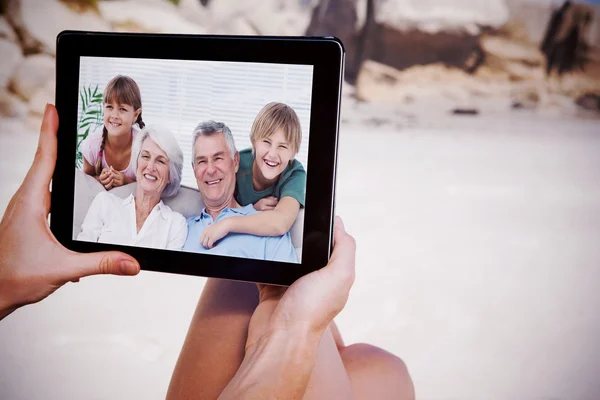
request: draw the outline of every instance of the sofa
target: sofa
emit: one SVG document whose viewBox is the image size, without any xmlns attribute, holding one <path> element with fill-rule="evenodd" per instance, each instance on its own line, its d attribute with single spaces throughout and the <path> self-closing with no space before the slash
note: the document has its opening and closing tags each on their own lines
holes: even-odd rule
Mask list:
<svg viewBox="0 0 600 400">
<path fill-rule="evenodd" d="M 80 232 L 82 224 L 88 209 L 92 201 L 97 194 L 106 189 L 94 178 L 86 174 L 81 169 L 76 169 L 75 176 L 75 194 L 73 228 L 73 238 L 75 239 Z M 182 185 L 177 195 L 172 197 L 163 199 L 163 202 L 173 210 L 179 212 L 186 218 L 199 215 L 204 206 L 198 189 Z M 301 209 L 290 231 L 291 239 L 297 254 L 299 263 L 301 259 L 303 236 L 304 214 L 304 209 Z M 109 191 L 119 197 L 124 199 L 134 192 L 136 183 L 133 183 L 112 189 Z"/>
</svg>

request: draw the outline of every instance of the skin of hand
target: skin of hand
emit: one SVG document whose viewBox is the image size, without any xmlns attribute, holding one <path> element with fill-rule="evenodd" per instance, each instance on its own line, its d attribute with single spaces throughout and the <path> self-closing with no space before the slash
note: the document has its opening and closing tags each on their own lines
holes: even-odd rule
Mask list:
<svg viewBox="0 0 600 400">
<path fill-rule="evenodd" d="M 250 321 L 246 350 L 250 348 L 265 336 L 277 331 L 298 331 L 313 335 L 321 336 L 334 317 L 342 310 L 346 303 L 355 278 L 355 260 L 356 244 L 354 238 L 345 231 L 342 219 L 336 216 L 334 235 L 335 245 L 329 263 L 324 267 L 300 278 L 288 288 L 277 286 L 259 284 L 259 303 Z"/>
<path fill-rule="evenodd" d="M 57 143 L 58 115 L 54 106 L 47 104 L 42 124 L 38 147 L 33 163 L 22 184 L 11 200 L 0 223 L 0 320 L 20 306 L 40 301 L 68 282 L 77 282 L 82 277 L 98 274 L 135 275 L 140 271 L 139 263 L 132 257 L 118 251 L 81 254 L 65 249 L 53 235 L 48 224 L 51 198 L 49 188 L 54 170 L 57 154 Z"/>
<path fill-rule="evenodd" d="M 101 173 L 98 177 L 99 182 L 104 186 L 106 190 L 110 190 L 113 186 L 113 180 L 114 178 L 112 173 L 111 172 L 111 168 L 104 168 Z"/>
<path fill-rule="evenodd" d="M 123 173 L 117 170 L 115 170 L 111 165 L 110 170 L 110 171 L 112 175 L 112 186 L 113 188 L 128 184 L 130 181 Z"/>
<path fill-rule="evenodd" d="M 218 241 L 227 235 L 230 231 L 230 219 L 226 218 L 212 224 L 206 228 L 203 232 L 201 236 L 200 242 L 202 246 L 208 249 L 214 247 Z"/>
<path fill-rule="evenodd" d="M 355 255 L 356 245 L 354 239 L 345 232 L 341 219 L 336 218 L 334 238 L 335 242 L 334 250 L 328 265 L 299 279 L 288 288 L 265 285 L 259 285 L 259 303 L 250 320 L 244 358 L 237 372 L 221 394 L 219 399 L 290 398 L 302 398 L 304 394 L 315 363 L 318 348 L 324 332 L 332 320 L 345 306 L 355 275 Z"/>
<path fill-rule="evenodd" d="M 277 206 L 278 202 L 278 198 L 274 197 L 275 196 L 270 196 L 261 199 L 254 204 L 254 206 L 255 210 L 259 211 L 263 211 L 272 210 Z"/>
</svg>

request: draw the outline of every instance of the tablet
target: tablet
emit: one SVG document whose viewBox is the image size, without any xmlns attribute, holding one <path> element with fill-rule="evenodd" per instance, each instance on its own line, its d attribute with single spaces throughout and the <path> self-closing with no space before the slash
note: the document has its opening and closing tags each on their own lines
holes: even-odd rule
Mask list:
<svg viewBox="0 0 600 400">
<path fill-rule="evenodd" d="M 332 250 L 337 150 L 344 57 L 343 44 L 335 37 L 257 37 L 110 33 L 64 31 L 57 37 L 56 106 L 59 114 L 58 155 L 52 186 L 51 231 L 64 246 L 78 252 L 117 250 L 133 255 L 146 270 L 285 285 L 327 264 Z"/>
</svg>

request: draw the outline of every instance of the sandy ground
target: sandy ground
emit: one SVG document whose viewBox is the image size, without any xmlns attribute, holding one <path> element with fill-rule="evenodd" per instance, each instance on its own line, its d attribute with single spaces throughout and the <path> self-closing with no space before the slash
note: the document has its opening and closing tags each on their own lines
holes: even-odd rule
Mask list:
<svg viewBox="0 0 600 400">
<path fill-rule="evenodd" d="M 343 127 L 341 137 L 337 207 L 358 243 L 357 279 L 346 308 L 337 320 L 346 342 L 370 342 L 398 355 L 408 364 L 420 399 L 597 399 L 600 395 L 600 341 L 600 293 L 597 289 L 600 277 L 600 125 L 597 120 L 571 120 L 525 112 L 471 117 L 445 117 L 432 123 L 423 117 L 398 117 L 398 123 L 354 122 Z M 45 301 L 17 311 L 0 324 L 0 399 L 162 399 L 205 279 L 144 272 L 137 278 L 94 277 L 66 286 Z M 7 121 L 0 123 L 0 205 L 2 211 L 23 177 L 35 150 L 36 136 Z"/>
</svg>

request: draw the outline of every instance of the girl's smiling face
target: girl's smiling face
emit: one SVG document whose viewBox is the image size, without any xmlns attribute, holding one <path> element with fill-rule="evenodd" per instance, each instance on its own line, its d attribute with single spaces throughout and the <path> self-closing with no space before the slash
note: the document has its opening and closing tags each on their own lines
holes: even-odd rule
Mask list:
<svg viewBox="0 0 600 400">
<path fill-rule="evenodd" d="M 141 112 L 141 109 L 135 110 L 134 111 L 133 106 L 125 104 L 119 104 L 113 101 L 114 102 L 104 103 L 104 124 L 110 136 L 117 136 L 131 134 L 132 127 Z"/>
<path fill-rule="evenodd" d="M 277 131 L 268 137 L 264 137 L 255 143 L 255 162 L 264 178 L 268 180 L 274 180 L 281 174 L 290 161 L 294 156 L 291 149 L 291 144 L 286 139 L 284 132 L 279 128 Z"/>
<path fill-rule="evenodd" d="M 137 183 L 145 192 L 161 195 L 169 181 L 169 160 L 166 153 L 149 137 L 143 141 L 138 159 L 136 175 Z"/>
</svg>

